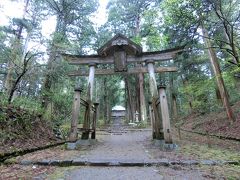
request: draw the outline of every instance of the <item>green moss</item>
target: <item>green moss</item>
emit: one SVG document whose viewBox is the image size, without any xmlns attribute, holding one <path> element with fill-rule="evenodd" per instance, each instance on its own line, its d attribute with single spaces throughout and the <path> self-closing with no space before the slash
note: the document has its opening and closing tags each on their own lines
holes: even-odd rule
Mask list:
<svg viewBox="0 0 240 180">
<path fill-rule="evenodd" d="M 4 164 L 10 165 L 11 164 L 16 164 L 17 162 L 16 157 L 14 157 L 9 159 L 8 159 L 4 161 Z"/>
<path fill-rule="evenodd" d="M 208 173 L 215 177 L 217 179 L 224 179 L 235 180 L 239 179 L 240 175 L 240 166 L 232 165 L 215 166 L 211 166 L 211 169 L 209 166 L 203 165 L 198 167 L 200 168 L 198 169 L 203 170 Z"/>
<path fill-rule="evenodd" d="M 225 160 L 240 161 L 240 154 L 236 152 L 228 151 L 230 150 L 225 150 L 214 148 L 210 148 L 206 146 L 202 145 L 193 144 L 191 145 L 187 144 L 180 147 L 179 153 L 186 155 L 188 155 L 196 157 L 200 159 L 204 159 L 221 160 Z"/>
<path fill-rule="evenodd" d="M 69 171 L 74 169 L 77 167 L 73 166 L 70 166 L 72 167 L 61 167 L 57 168 L 55 172 L 53 172 L 50 176 L 49 174 L 48 179 L 55 180 L 64 179 L 66 175 Z"/>
</svg>

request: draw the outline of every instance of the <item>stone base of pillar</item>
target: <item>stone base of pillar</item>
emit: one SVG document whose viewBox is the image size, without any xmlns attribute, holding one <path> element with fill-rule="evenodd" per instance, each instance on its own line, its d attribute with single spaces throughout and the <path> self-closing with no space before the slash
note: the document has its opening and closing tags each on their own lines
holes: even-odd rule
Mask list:
<svg viewBox="0 0 240 180">
<path fill-rule="evenodd" d="M 178 148 L 178 145 L 176 144 L 171 144 L 165 143 L 165 140 L 160 140 L 154 139 L 153 141 L 153 145 L 159 147 L 161 151 L 162 150 L 174 150 Z"/>
<path fill-rule="evenodd" d="M 97 140 L 95 139 L 90 139 L 82 140 L 84 139 L 80 139 L 75 142 L 68 142 L 66 146 L 66 149 L 69 150 L 80 150 L 82 147 L 89 146 L 93 145 L 97 143 Z"/>
<path fill-rule="evenodd" d="M 89 139 L 89 132 L 83 132 L 81 138 L 82 140 L 86 140 Z"/>
</svg>

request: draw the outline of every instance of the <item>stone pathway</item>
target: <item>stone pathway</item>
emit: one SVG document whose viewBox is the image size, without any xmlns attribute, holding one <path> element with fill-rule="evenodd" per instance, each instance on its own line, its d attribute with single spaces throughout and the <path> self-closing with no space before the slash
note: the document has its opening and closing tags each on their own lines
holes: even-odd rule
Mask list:
<svg viewBox="0 0 240 180">
<path fill-rule="evenodd" d="M 124 133 L 120 135 L 115 135 L 115 133 L 111 133 L 110 135 L 101 136 L 100 135 L 98 139 L 99 143 L 96 147 L 87 154 L 84 156 L 79 157 L 88 160 L 117 160 L 121 161 L 125 160 L 140 161 L 145 162 L 143 161 L 148 161 L 152 160 L 151 156 L 148 154 L 146 149 L 144 148 L 143 143 L 146 139 L 146 133 L 147 133 L 151 134 L 148 132 L 144 132 L 144 134 L 135 132 L 127 132 L 129 133 Z"/>
<path fill-rule="evenodd" d="M 123 167 L 110 167 L 112 168 L 106 167 L 84 167 L 70 171 L 65 175 L 65 179 L 74 180 L 89 180 L 93 179 L 102 180 L 141 180 L 139 179 L 146 180 L 159 180 L 163 179 L 163 176 L 159 174 L 157 170 L 153 168 L 147 167 L 133 167 L 129 168 Z"/>
<path fill-rule="evenodd" d="M 98 162 L 109 162 L 113 163 L 124 162 L 128 163 L 157 162 L 157 160 L 152 157 L 144 146 L 144 142 L 151 136 L 151 131 L 144 131 L 142 132 L 128 132 L 121 135 L 114 135 L 114 132 L 110 135 L 102 135 L 98 136 L 98 145 L 86 154 L 80 156 L 75 159 L 77 161 Z M 64 179 L 75 180 L 86 180 L 90 179 L 107 180 L 152 180 L 171 179 L 172 177 L 180 179 L 204 179 L 201 175 L 197 170 L 189 170 L 184 173 L 177 172 L 173 173 L 167 168 L 154 166 L 148 167 L 149 166 L 143 167 L 133 166 L 129 167 L 119 166 L 114 166 L 114 163 L 113 166 L 81 166 L 74 169 L 68 170 L 64 173 Z M 177 176 L 172 176 L 174 173 Z"/>
<path fill-rule="evenodd" d="M 122 133 L 116 133 L 116 126 L 113 132 L 112 130 L 110 134 L 109 131 L 97 131 L 97 138 L 98 142 L 93 146 L 83 145 L 80 150 L 65 150 L 63 146 L 32 153 L 18 158 L 18 169 L 15 174 L 19 173 L 20 169 L 29 169 L 26 171 L 35 173 L 39 172 L 38 175 L 29 176 L 35 179 L 64 179 L 75 180 L 82 179 L 86 180 L 90 179 L 119 180 L 143 180 L 148 179 L 152 180 L 167 179 L 209 179 L 212 172 L 213 165 L 218 164 L 220 168 L 226 164 L 234 164 L 234 162 L 226 163 L 209 160 L 197 159 L 193 157 L 179 154 L 179 151 L 162 151 L 159 147 L 154 145 L 151 141 L 151 131 L 145 130 L 133 130 L 135 131 L 126 130 Z M 5 172 L 3 177 L 9 177 L 8 173 L 12 172 L 15 167 L 2 169 Z M 26 173 L 23 175 L 19 175 L 16 177 L 25 177 Z M 48 173 L 39 173 L 43 171 L 48 171 Z M 223 176 L 212 176 L 215 177 L 220 178 Z M 50 166 L 40 166 L 42 165 L 52 165 Z M 52 170 L 50 173 L 48 169 Z M 201 166 L 205 164 L 207 166 Z"/>
<path fill-rule="evenodd" d="M 197 160 L 188 156 L 182 156 L 177 153 L 177 151 L 161 150 L 159 146 L 154 145 L 151 141 L 151 131 L 146 129 L 133 131 L 125 129 L 121 122 L 121 119 L 116 118 L 110 128 L 105 131 L 96 131 L 97 142 L 94 146 L 84 141 L 79 150 L 69 151 L 62 151 L 62 154 L 56 154 L 52 156 L 41 157 L 38 161 L 34 156 L 21 159 L 20 164 L 29 166 L 48 165 L 56 166 L 57 167 L 55 172 L 48 175 L 35 177 L 35 179 L 56 179 L 79 180 L 90 180 L 94 179 L 103 180 L 141 180 L 182 179 L 210 179 L 206 176 L 205 178 L 204 173 L 195 165 L 214 165 L 233 164 L 236 162 L 220 162 L 209 160 Z"/>
</svg>

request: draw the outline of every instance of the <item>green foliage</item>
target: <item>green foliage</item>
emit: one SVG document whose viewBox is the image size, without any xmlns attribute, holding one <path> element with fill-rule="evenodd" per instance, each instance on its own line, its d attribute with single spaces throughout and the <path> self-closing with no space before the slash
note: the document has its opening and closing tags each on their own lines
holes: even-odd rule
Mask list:
<svg viewBox="0 0 240 180">
<path fill-rule="evenodd" d="M 66 124 L 62 124 L 59 128 L 60 131 L 62 135 L 66 140 L 69 135 L 71 126 L 71 124 L 69 123 L 64 123 Z"/>
<path fill-rule="evenodd" d="M 190 112 L 190 102 L 194 112 L 204 113 L 218 109 L 219 105 L 216 98 L 215 85 L 216 80 L 209 64 L 209 57 L 203 42 L 201 30 L 203 24 L 208 32 L 218 58 L 231 102 L 235 102 L 240 99 L 239 88 L 240 90 L 239 80 L 234 77 L 240 71 L 238 67 L 227 62 L 233 62 L 231 44 L 235 45 L 237 55 L 239 51 L 239 33 L 237 29 L 239 22 L 238 14 L 239 4 L 235 1 L 231 1 L 221 0 L 222 10 L 226 18 L 228 31 L 224 31 L 223 21 L 219 18 L 214 10 L 215 1 L 157 0 L 110 0 L 107 7 L 108 13 L 108 22 L 99 28 L 95 28 L 91 18 L 92 14 L 97 11 L 98 1 L 94 0 L 87 1 L 83 0 L 59 0 L 31 1 L 25 18 L 18 18 L 12 19 L 8 27 L 0 27 L 0 63 L 1 67 L 0 82 L 1 91 L 5 93 L 4 85 L 9 67 L 10 58 L 14 62 L 13 81 L 18 76 L 22 69 L 22 59 L 37 54 L 28 67 L 28 71 L 16 87 L 16 97 L 12 103 L 14 107 L 23 109 L 38 114 L 42 114 L 53 125 L 62 125 L 64 129 L 69 130 L 64 125 L 70 123 L 71 115 L 74 87 L 79 86 L 83 88 L 82 97 L 86 97 L 87 83 L 87 78 L 69 78 L 66 73 L 79 68 L 71 66 L 64 60 L 59 57 L 61 53 L 79 54 L 83 55 L 96 50 L 109 40 L 116 33 L 122 33 L 138 44 L 142 44 L 147 51 L 155 51 L 185 45 L 186 51 L 176 57 L 173 62 L 164 62 L 156 63 L 156 66 L 178 66 L 178 72 L 173 75 L 173 85 L 172 90 L 177 97 L 178 109 L 183 114 Z M 130 95 L 133 99 L 134 106 L 138 107 L 138 91 L 137 86 L 139 78 L 135 75 L 129 76 L 106 76 L 96 77 L 95 85 L 94 100 L 100 102 L 100 114 L 101 120 L 97 123 L 102 124 L 105 120 L 106 113 L 116 104 L 126 106 L 128 98 L 125 89 L 121 87 L 121 83 L 128 81 Z M 41 34 L 41 27 L 42 22 L 52 16 L 56 16 L 56 29 L 48 39 Z M 157 76 L 157 82 L 163 81 L 169 84 L 171 76 L 167 73 L 163 73 Z M 146 102 L 150 99 L 150 95 L 148 86 L 149 80 L 145 74 L 144 84 Z M 33 41 L 37 46 L 29 49 L 28 55 L 24 54 L 24 44 Z M 6 106 L 6 94 L 1 93 L 0 102 L 2 106 Z M 49 101 L 46 109 L 42 109 L 43 96 Z M 24 124 L 26 119 L 31 118 L 27 116 L 18 117 L 18 121 Z M 81 107 L 79 123 L 83 121 L 84 108 Z M 233 30 L 230 39 L 232 43 L 227 43 L 226 35 Z M 98 65 L 98 68 L 113 68 L 113 65 Z M 0 113 L 0 121 L 5 121 L 6 114 Z M 42 53 L 40 45 L 47 47 L 47 52 Z M 130 64 L 129 69 L 136 65 Z M 88 69 L 88 66 L 80 68 Z M 18 39 L 17 34 L 22 37 Z M 45 81 L 50 83 L 45 85 Z"/>
<path fill-rule="evenodd" d="M 195 112 L 202 112 L 200 113 L 208 112 L 217 108 L 218 106 L 215 95 L 214 96 L 215 90 L 215 82 L 214 84 L 215 79 L 207 79 L 205 80 L 199 80 L 196 82 L 192 82 L 191 84 L 179 88 L 179 96 L 187 96 L 192 99 L 192 103 L 193 109 Z M 188 99 L 184 99 L 186 100 L 186 104 L 184 106 L 183 113 L 184 111 L 186 112 L 188 108 L 189 110 L 189 106 L 187 103 Z"/>
<path fill-rule="evenodd" d="M 18 107 L 22 109 L 29 110 L 27 111 L 33 112 L 37 114 L 41 114 L 43 113 L 43 109 L 41 107 L 41 103 L 37 100 L 33 98 L 27 97 L 25 97 L 19 96 L 15 98 L 12 104 L 16 107 Z"/>
</svg>

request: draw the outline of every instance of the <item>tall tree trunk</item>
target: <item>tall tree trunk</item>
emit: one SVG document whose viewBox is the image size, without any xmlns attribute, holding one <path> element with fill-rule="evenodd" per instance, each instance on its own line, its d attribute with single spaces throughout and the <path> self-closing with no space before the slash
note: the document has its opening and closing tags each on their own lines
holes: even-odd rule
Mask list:
<svg viewBox="0 0 240 180">
<path fill-rule="evenodd" d="M 140 101 L 140 119 L 141 121 L 145 121 L 145 123 L 147 118 L 146 105 L 145 101 L 144 88 L 144 77 L 143 73 L 141 73 L 138 75 L 139 85 L 139 95 L 140 99 L 139 97 Z"/>
<path fill-rule="evenodd" d="M 6 93 L 9 97 L 13 89 L 14 80 L 13 73 L 14 67 L 14 63 L 17 59 L 17 54 L 19 49 L 21 49 L 21 43 L 20 43 L 22 35 L 23 28 L 23 24 L 20 24 L 18 27 L 17 33 L 16 33 L 14 42 L 12 48 L 13 52 L 10 54 L 12 54 L 10 59 L 8 59 L 8 69 L 6 78 L 5 83 L 5 87 Z M 24 19 L 26 15 L 28 6 L 29 4 L 29 0 L 27 0 L 25 1 L 25 5 L 24 7 L 22 19 Z M 22 60 L 25 56 L 23 54 Z"/>
<path fill-rule="evenodd" d="M 65 27 L 62 27 L 61 20 L 59 16 L 57 17 L 57 21 L 54 34 L 55 33 L 57 33 L 57 37 L 60 33 L 61 34 L 61 38 L 60 39 L 53 37 L 53 40 L 51 44 L 50 53 L 47 64 L 47 71 L 43 85 L 42 90 L 42 106 L 46 111 L 51 103 L 51 93 L 53 84 L 53 80 L 54 72 L 53 73 L 54 66 L 55 61 L 56 63 L 57 57 L 57 52 L 59 48 L 58 49 L 55 45 L 56 42 L 55 41 L 58 43 L 62 41 L 64 41 L 66 33 L 65 31 L 66 31 Z"/>
<path fill-rule="evenodd" d="M 207 30 L 202 26 L 202 30 L 204 38 L 204 41 L 208 49 L 208 52 L 210 57 L 210 61 L 215 75 L 216 79 L 220 92 L 223 104 L 226 110 L 227 115 L 230 122 L 233 122 L 235 119 L 234 114 L 231 108 L 228 96 L 227 97 L 227 92 L 225 86 L 222 76 L 219 64 L 217 59 L 216 54 L 213 48 L 212 47 L 211 42 L 210 42 Z"/>
<path fill-rule="evenodd" d="M 135 93 L 133 102 L 135 102 L 135 109 L 134 116 L 134 120 L 136 120 L 136 114 L 137 112 L 140 116 L 141 107 L 140 109 L 140 87 L 139 74 L 134 77 L 136 77 L 135 80 L 136 78 L 135 84 L 136 82 L 135 89 Z M 132 83 L 131 85 L 133 85 Z M 132 93 L 133 95 L 133 92 Z M 138 119 L 139 121 L 139 118 Z"/>
<path fill-rule="evenodd" d="M 136 109 L 138 109 L 140 120 L 141 121 L 146 121 L 147 117 L 147 111 L 145 99 L 144 90 L 144 77 L 143 73 L 139 73 L 137 79 L 138 85 L 136 89 L 136 99 L 138 99 L 139 100 L 135 102 L 139 102 L 138 106 L 136 106 Z M 136 37 L 140 35 L 140 28 L 141 18 L 139 13 L 136 17 L 135 23 L 136 23 L 135 31 L 134 33 Z M 142 67 L 142 64 L 137 64 L 137 67 Z"/>
<path fill-rule="evenodd" d="M 55 49 L 54 47 L 49 57 L 47 65 L 47 72 L 45 78 L 45 79 L 42 90 L 42 106 L 46 111 L 47 109 L 48 108 L 51 101 L 50 98 L 51 100 L 51 90 L 53 82 L 53 63 L 56 59 L 56 54 Z"/>
<path fill-rule="evenodd" d="M 129 79 L 128 81 L 127 77 L 125 77 L 125 87 L 127 91 L 127 96 L 128 98 L 127 99 L 129 103 L 129 111 L 130 109 L 129 115 L 130 119 L 128 120 L 132 120 L 130 121 L 134 120 L 134 116 L 135 110 L 133 101 L 132 97 L 133 99 L 129 85 Z"/>
<path fill-rule="evenodd" d="M 108 104 L 107 99 L 107 80 L 104 76 L 103 83 L 104 88 L 103 86 L 104 91 L 103 102 L 103 115 L 104 119 L 103 117 L 104 121 L 104 124 L 107 124 L 108 123 L 108 119 L 106 118 L 108 118 L 107 113 L 108 115 L 107 110 L 107 102 Z"/>
<path fill-rule="evenodd" d="M 171 72 L 170 77 L 169 85 L 170 95 L 170 104 L 171 104 L 170 106 L 171 118 L 174 124 L 175 122 L 176 124 L 177 116 L 177 107 L 176 96 L 174 90 L 173 79 L 173 75 Z"/>
<path fill-rule="evenodd" d="M 219 104 L 223 104 L 220 92 L 219 87 L 217 84 L 216 80 L 214 83 L 215 88 L 214 86 L 215 90 L 215 92 L 217 101 Z M 209 70 L 210 68 L 211 78 L 215 77 L 214 76 L 214 72 L 212 67 L 210 63 L 209 66 L 210 64 Z"/>
</svg>

